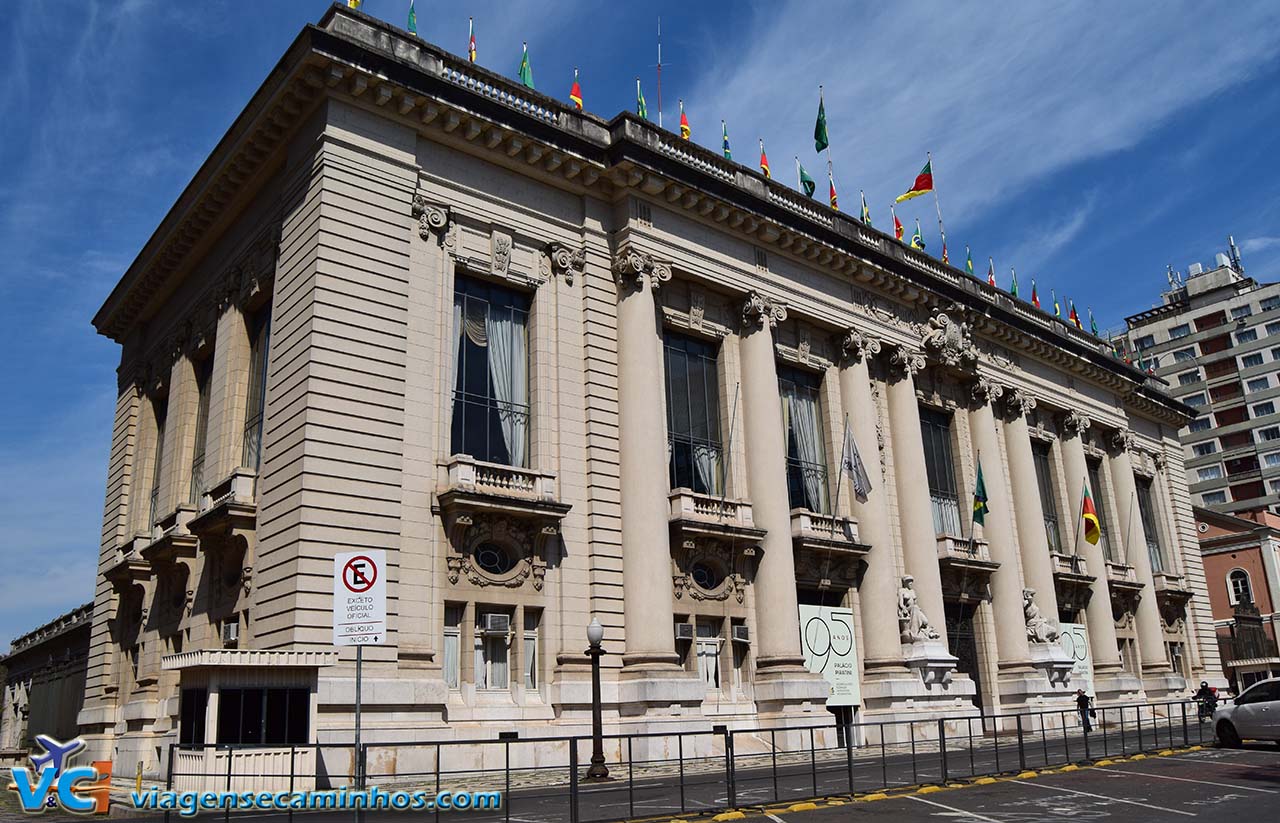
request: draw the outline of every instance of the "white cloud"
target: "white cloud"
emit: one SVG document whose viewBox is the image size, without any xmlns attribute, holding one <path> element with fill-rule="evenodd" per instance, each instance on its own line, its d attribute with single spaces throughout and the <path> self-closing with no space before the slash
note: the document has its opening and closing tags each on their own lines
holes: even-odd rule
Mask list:
<svg viewBox="0 0 1280 823">
<path fill-rule="evenodd" d="M 1082 232 L 1097 203 L 1097 195 L 1091 191 L 1076 208 L 1066 215 L 1057 215 L 1046 221 L 1031 226 L 1018 236 L 1016 245 L 1001 251 L 997 257 L 1002 261 L 1012 261 L 1015 266 L 1023 267 L 1024 271 L 1031 272 L 1038 268 L 1045 262 L 1053 259 L 1057 252 L 1064 248 Z"/>
<path fill-rule="evenodd" d="M 1242 254 L 1260 252 L 1280 246 L 1280 237 L 1266 236 L 1245 239 L 1240 245 Z"/>
<path fill-rule="evenodd" d="M 731 137 L 749 158 L 759 133 L 781 169 L 797 150 L 807 165 L 814 160 L 812 137 L 818 83 L 824 83 L 837 183 L 849 203 L 863 187 L 881 226 L 887 219 L 887 203 L 908 186 L 931 149 L 938 188 L 952 234 L 988 206 L 1071 164 L 1137 145 L 1176 112 L 1251 76 L 1280 49 L 1280 4 L 1235 4 L 1230 10 L 1193 3 L 1126 3 L 1105 8 L 1091 3 L 946 4 L 926 2 L 862 5 L 793 1 L 761 12 L 739 36 L 705 44 L 710 66 L 686 101 L 727 120 Z M 926 219 L 933 205 L 920 199 L 906 208 Z"/>
</svg>

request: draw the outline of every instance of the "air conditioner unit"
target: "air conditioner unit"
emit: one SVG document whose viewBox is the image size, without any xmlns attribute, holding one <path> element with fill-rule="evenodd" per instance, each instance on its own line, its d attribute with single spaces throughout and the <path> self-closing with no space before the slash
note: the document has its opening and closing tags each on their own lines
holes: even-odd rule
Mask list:
<svg viewBox="0 0 1280 823">
<path fill-rule="evenodd" d="M 691 641 L 695 638 L 695 633 L 693 623 L 683 622 L 674 624 L 675 634 L 675 639 L 678 641 L 682 640 Z"/>
<path fill-rule="evenodd" d="M 234 647 L 238 642 L 238 634 L 239 627 L 238 620 L 233 620 L 222 623 L 222 640 L 225 647 Z"/>
<path fill-rule="evenodd" d="M 732 640 L 739 643 L 750 644 L 749 628 L 745 625 L 733 625 L 731 629 L 732 633 Z"/>
<path fill-rule="evenodd" d="M 488 613 L 483 616 L 483 634 L 496 634 L 505 635 L 510 633 L 510 615 L 499 613 Z"/>
</svg>

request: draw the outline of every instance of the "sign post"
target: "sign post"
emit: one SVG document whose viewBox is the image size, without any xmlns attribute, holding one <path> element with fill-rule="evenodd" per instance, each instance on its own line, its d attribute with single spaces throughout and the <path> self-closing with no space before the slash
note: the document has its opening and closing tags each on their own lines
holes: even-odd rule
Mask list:
<svg viewBox="0 0 1280 823">
<path fill-rule="evenodd" d="M 386 567 L 384 550 L 364 550 L 356 552 L 340 553 L 334 555 L 333 605 L 333 643 L 337 646 L 356 646 L 356 665 L 354 719 L 354 739 L 357 788 L 364 789 L 364 764 L 361 749 L 361 702 L 363 647 L 367 645 L 383 645 L 386 641 Z"/>
</svg>

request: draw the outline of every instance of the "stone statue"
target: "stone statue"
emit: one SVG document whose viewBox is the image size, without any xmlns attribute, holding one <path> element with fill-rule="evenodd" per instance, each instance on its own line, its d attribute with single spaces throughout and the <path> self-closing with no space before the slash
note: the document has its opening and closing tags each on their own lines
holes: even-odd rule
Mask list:
<svg viewBox="0 0 1280 823">
<path fill-rule="evenodd" d="M 1034 601 L 1035 589 L 1023 589 L 1024 605 L 1024 614 L 1028 639 L 1033 642 L 1042 643 L 1054 643 L 1058 641 L 1060 634 L 1059 630 L 1048 620 L 1042 616 L 1039 608 Z"/>
<path fill-rule="evenodd" d="M 901 643 L 912 643 L 939 639 L 940 635 L 930 624 L 926 615 L 918 603 L 918 596 L 913 587 L 913 577 L 908 575 L 901 578 L 901 585 L 898 598 L 898 613 Z"/>
</svg>

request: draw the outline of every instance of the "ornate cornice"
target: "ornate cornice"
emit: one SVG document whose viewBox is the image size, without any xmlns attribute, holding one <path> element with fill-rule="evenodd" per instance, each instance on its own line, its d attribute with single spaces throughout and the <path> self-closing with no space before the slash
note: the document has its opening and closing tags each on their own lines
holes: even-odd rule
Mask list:
<svg viewBox="0 0 1280 823">
<path fill-rule="evenodd" d="M 1037 404 L 1036 398 L 1028 392 L 1019 388 L 1010 388 L 1003 394 L 1003 408 L 1007 417 L 1012 418 L 1024 417 L 1036 408 Z"/>
<path fill-rule="evenodd" d="M 787 311 L 785 305 L 762 295 L 755 291 L 751 291 L 744 300 L 741 309 L 742 322 L 745 330 L 750 330 L 762 328 L 767 324 L 770 329 L 776 328 L 777 324 L 787 318 Z"/>
<path fill-rule="evenodd" d="M 672 276 L 670 264 L 656 260 L 652 255 L 627 242 L 617 250 L 614 257 L 613 270 L 615 280 L 620 287 L 640 289 L 644 287 L 646 278 L 650 287 L 656 292 L 662 283 L 669 281 Z"/>
<path fill-rule="evenodd" d="M 969 324 L 955 319 L 946 312 L 936 308 L 923 333 L 922 345 L 925 353 L 931 360 L 950 368 L 971 369 L 975 366 L 978 358 L 978 351 L 973 343 Z"/>
<path fill-rule="evenodd" d="M 880 340 L 864 333 L 855 328 L 850 328 L 839 336 L 837 345 L 844 362 L 855 363 L 861 360 L 868 360 L 881 353 L 882 347 Z"/>
<path fill-rule="evenodd" d="M 1058 419 L 1058 429 L 1064 437 L 1083 437 L 1090 427 L 1092 422 L 1088 417 L 1072 409 L 1060 415 Z"/>
<path fill-rule="evenodd" d="M 926 362 L 924 356 L 918 352 L 901 345 L 896 345 L 889 357 L 889 369 L 892 376 L 898 378 L 913 378 L 926 367 Z"/>
</svg>

